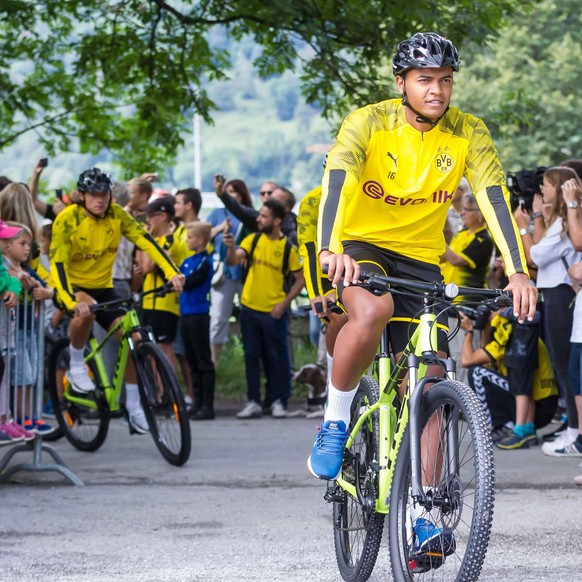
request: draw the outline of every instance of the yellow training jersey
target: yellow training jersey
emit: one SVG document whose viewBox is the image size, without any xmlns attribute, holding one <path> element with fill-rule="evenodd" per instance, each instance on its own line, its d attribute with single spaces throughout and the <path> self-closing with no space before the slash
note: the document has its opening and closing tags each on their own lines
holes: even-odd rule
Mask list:
<svg viewBox="0 0 582 582">
<path fill-rule="evenodd" d="M 303 260 L 303 268 L 305 284 L 309 299 L 324 296 L 324 291 L 321 284 L 322 274 L 321 268 L 317 254 L 317 231 L 319 208 L 322 192 L 321 186 L 318 186 L 303 197 L 300 204 L 297 222 L 297 231 L 299 246 L 299 253 Z"/>
<path fill-rule="evenodd" d="M 511 210 L 503 173 L 489 132 L 482 120 L 450 107 L 432 130 L 421 132 L 413 128 L 406 120 L 401 98 L 366 106 L 352 113 L 345 119 L 327 159 L 327 165 L 322 184 L 323 188 L 318 236 L 319 250 L 342 252 L 342 240 L 364 241 L 420 261 L 437 264 L 445 249 L 443 230 L 452 197 L 463 175 L 468 179 L 495 242 L 502 253 L 508 275 L 518 272 L 527 273 L 525 255 Z"/>
<path fill-rule="evenodd" d="M 241 295 L 241 305 L 257 311 L 269 312 L 279 303 L 285 299 L 286 295 L 284 284 L 283 264 L 286 239 L 283 235 L 279 240 L 271 240 L 263 233 L 258 239 L 256 246 L 252 254 L 252 264 L 248 272 Z M 297 247 L 291 246 L 289 257 L 289 272 L 300 271 L 302 266 Z M 249 256 L 255 235 L 253 233 L 242 240 L 240 246 Z"/>
<path fill-rule="evenodd" d="M 147 253 L 162 270 L 166 278 L 170 278 L 179 272 L 170 258 L 144 229 L 124 210 L 115 203 L 110 206 L 103 218 L 96 218 L 87 214 L 82 206 L 74 204 L 60 212 L 54 221 L 50 251 L 51 270 L 51 284 L 66 307 L 72 310 L 77 302 L 73 288 L 100 289 L 113 287 L 112 278 L 113 264 L 122 234 L 139 248 Z"/>
<path fill-rule="evenodd" d="M 462 266 L 455 266 L 446 262 L 440 266 L 445 283 L 454 283 L 460 286 L 486 288 L 486 281 L 494 245 L 485 225 L 473 232 L 472 232 L 465 228 L 456 234 L 451 241 L 449 246 L 452 251 L 464 258 L 468 265 Z"/>
<path fill-rule="evenodd" d="M 166 253 L 170 256 L 175 265 L 180 265 L 189 256 L 193 254 L 176 234 L 176 230 L 174 233 L 154 238 L 155 243 Z M 164 311 L 180 316 L 179 301 L 179 295 L 173 291 L 161 297 L 154 294 L 144 296 L 142 305 L 144 310 Z M 143 291 L 148 291 L 164 285 L 164 279 L 160 271 L 157 267 L 154 272 L 147 273 L 143 282 Z"/>
</svg>

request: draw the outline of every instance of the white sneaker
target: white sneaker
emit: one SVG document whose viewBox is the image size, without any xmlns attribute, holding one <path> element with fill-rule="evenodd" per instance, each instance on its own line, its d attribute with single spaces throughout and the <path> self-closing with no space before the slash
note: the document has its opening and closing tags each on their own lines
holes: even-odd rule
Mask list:
<svg viewBox="0 0 582 582">
<path fill-rule="evenodd" d="M 150 432 L 149 426 L 144 412 L 141 408 L 129 415 L 129 420 L 130 428 L 135 432 L 141 434 L 146 434 Z"/>
<path fill-rule="evenodd" d="M 235 416 L 239 419 L 243 419 L 260 418 L 262 415 L 262 410 L 261 406 L 257 403 L 253 401 L 249 401 L 243 409 Z"/>
<path fill-rule="evenodd" d="M 542 452 L 549 456 L 564 456 L 561 454 L 556 454 L 556 451 L 563 449 L 574 442 L 576 440 L 576 436 L 571 435 L 567 429 L 562 435 L 557 436 L 555 440 L 547 442 L 542 445 Z"/>
<path fill-rule="evenodd" d="M 83 366 L 70 367 L 67 373 L 67 377 L 71 384 L 74 391 L 81 393 L 89 393 L 95 391 L 95 386 L 88 375 L 87 369 Z"/>
<path fill-rule="evenodd" d="M 276 399 L 271 405 L 271 409 L 272 415 L 275 418 L 284 418 L 287 416 L 287 412 L 280 399 Z"/>
</svg>

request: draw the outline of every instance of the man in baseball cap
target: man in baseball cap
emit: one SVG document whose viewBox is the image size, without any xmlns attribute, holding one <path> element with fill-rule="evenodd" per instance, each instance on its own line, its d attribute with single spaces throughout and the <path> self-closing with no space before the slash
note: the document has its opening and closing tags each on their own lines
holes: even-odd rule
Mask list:
<svg viewBox="0 0 582 582">
<path fill-rule="evenodd" d="M 171 218 L 173 218 L 175 214 L 174 205 L 174 197 L 170 195 L 165 195 L 165 196 L 158 198 L 154 200 L 148 204 L 145 210 L 146 214 L 148 217 L 154 214 L 159 213 L 165 213 Z"/>
</svg>

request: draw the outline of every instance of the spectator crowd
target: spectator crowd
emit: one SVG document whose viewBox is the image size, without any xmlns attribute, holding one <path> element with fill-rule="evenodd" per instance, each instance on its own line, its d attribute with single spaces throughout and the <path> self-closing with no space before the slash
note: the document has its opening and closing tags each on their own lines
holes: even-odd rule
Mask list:
<svg viewBox="0 0 582 582">
<path fill-rule="evenodd" d="M 334 299 L 334 291 L 320 273 L 315 249 L 320 187 L 303 197 L 298 217 L 293 211 L 298 201 L 290 190 L 269 180 L 259 187 L 257 208 L 245 181 L 215 175 L 214 188 L 221 205 L 209 212 L 203 212 L 201 192 L 191 186 L 172 193 L 155 187 L 157 175 L 147 173 L 124 184 L 103 176 L 113 199 L 94 216 L 112 215 L 110 205 L 130 218 L 135 231 L 125 230 L 113 250 L 113 264 L 107 287 L 123 297 L 133 291 L 155 289 L 170 277 L 140 239 L 144 235 L 171 260 L 184 285 L 180 293 L 145 296 L 142 315 L 174 369 L 181 372 L 191 420 L 215 419 L 216 367 L 228 339 L 233 313 L 239 320 L 245 363 L 247 401 L 237 418 L 287 417 L 294 363 L 292 345 L 289 340 L 291 304 L 305 286 L 311 302 L 316 342 L 322 341 L 317 366 L 324 380 L 333 362 L 333 342 L 346 317 L 328 310 L 327 302 Z M 541 452 L 552 457 L 582 457 L 582 300 L 578 292 L 582 281 L 582 160 L 569 160 L 556 167 L 539 169 L 529 202 L 516 198 L 513 208 L 532 278 L 542 297 L 535 320 L 519 323 L 510 310 L 471 308 L 471 297 L 464 297 L 460 317 L 449 317 L 450 350 L 458 364 L 458 378 L 468 383 L 481 400 L 489 418 L 495 445 L 504 450 L 531 448 L 541 443 Z M 0 326 L 0 445 L 29 439 L 52 432 L 50 401 L 43 410 L 45 419 L 26 414 L 39 358 L 34 341 L 35 302 L 46 302 L 46 334 L 65 334 L 77 314 L 58 297 L 64 292 L 54 265 L 72 206 L 93 218 L 81 177 L 77 188 L 48 204 L 38 191 L 45 163 L 37 162 L 28 185 L 0 176 L 0 291 L 4 305 Z M 444 282 L 473 287 L 503 287 L 506 280 L 503 263 L 465 178 L 452 198 L 445 231 L 446 249 L 440 258 Z M 135 425 L 148 430 L 136 407 L 127 385 L 126 406 L 134 406 Z M 11 348 L 7 339 L 14 321 L 13 311 L 19 314 L 18 334 Z M 554 430 L 538 433 L 553 422 Z M 16 352 L 22 361 L 13 366 Z"/>
</svg>

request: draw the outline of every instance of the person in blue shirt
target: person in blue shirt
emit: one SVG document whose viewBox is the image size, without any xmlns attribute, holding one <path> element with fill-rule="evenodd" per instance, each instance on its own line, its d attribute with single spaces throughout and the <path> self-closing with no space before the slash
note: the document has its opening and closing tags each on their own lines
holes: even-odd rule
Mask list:
<svg viewBox="0 0 582 582">
<path fill-rule="evenodd" d="M 211 350 L 213 361 L 216 367 L 223 347 L 228 342 L 230 317 L 233 313 L 234 301 L 236 295 L 240 296 L 242 289 L 242 265 L 230 266 L 225 263 L 226 247 L 223 242 L 223 236 L 225 232 L 233 232 L 237 244 L 250 232 L 233 212 L 227 208 L 225 201 L 225 207 L 215 208 L 206 219 L 212 226 L 211 240 L 214 247 L 215 271 L 216 275 L 211 290 L 211 313 L 210 334 Z M 243 208 L 254 212 L 251 196 L 246 184 L 242 180 L 234 179 L 221 185 L 221 199 L 234 202 L 238 208 Z"/>
<path fill-rule="evenodd" d="M 210 325 L 210 302 L 209 297 L 212 278 L 214 271 L 212 258 L 206 250 L 211 236 L 211 224 L 201 221 L 188 224 L 187 239 L 188 249 L 196 254 L 186 258 L 179 269 L 186 277 L 184 289 L 179 298 L 180 306 L 180 326 L 187 358 L 191 369 L 194 394 L 194 406 L 190 416 L 194 420 L 214 420 L 215 368 L 211 357 L 209 329 Z"/>
</svg>

